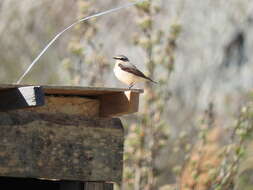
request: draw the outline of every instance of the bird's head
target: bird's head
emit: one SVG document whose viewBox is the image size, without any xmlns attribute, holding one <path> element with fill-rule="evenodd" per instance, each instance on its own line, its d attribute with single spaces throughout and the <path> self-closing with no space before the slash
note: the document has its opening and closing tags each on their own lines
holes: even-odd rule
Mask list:
<svg viewBox="0 0 253 190">
<path fill-rule="evenodd" d="M 122 55 L 116 55 L 118 56 L 114 56 L 113 59 L 114 59 L 118 62 L 129 62 L 129 60 L 126 56 Z"/>
</svg>

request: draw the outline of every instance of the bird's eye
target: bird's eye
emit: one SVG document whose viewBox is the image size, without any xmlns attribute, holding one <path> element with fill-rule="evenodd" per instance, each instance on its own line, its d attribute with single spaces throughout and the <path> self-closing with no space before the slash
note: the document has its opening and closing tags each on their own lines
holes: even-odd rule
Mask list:
<svg viewBox="0 0 253 190">
<path fill-rule="evenodd" d="M 120 60 L 124 61 L 128 61 L 128 59 L 126 58 L 120 58 Z"/>
</svg>

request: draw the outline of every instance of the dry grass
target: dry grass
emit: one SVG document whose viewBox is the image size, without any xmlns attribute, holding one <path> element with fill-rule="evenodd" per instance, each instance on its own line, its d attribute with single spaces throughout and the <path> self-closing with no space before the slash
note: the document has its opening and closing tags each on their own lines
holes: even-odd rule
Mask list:
<svg viewBox="0 0 253 190">
<path fill-rule="evenodd" d="M 212 183 L 213 178 L 212 173 L 213 169 L 217 168 L 219 167 L 222 160 L 221 155 L 220 157 L 221 149 L 221 145 L 219 142 L 222 137 L 225 131 L 220 128 L 216 127 L 216 128 L 212 129 L 208 135 L 206 141 L 204 145 L 200 142 L 195 145 L 192 152 L 189 160 L 185 166 L 182 173 L 180 181 L 180 190 L 209 190 Z"/>
</svg>

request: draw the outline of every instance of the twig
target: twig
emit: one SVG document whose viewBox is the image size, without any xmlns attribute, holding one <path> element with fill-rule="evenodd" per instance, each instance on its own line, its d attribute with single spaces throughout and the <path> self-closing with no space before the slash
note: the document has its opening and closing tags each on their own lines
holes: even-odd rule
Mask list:
<svg viewBox="0 0 253 190">
<path fill-rule="evenodd" d="M 76 25 L 87 20 L 104 15 L 121 10 L 122 9 L 130 7 L 142 2 L 147 1 L 149 0 L 138 0 L 132 3 L 129 3 L 118 7 L 101 12 L 92 15 L 81 19 L 75 22 L 67 27 L 56 35 L 45 47 L 33 61 L 26 70 L 17 81 L 16 84 L 20 84 L 20 83 L 29 72 L 32 68 L 38 61 L 40 58 L 47 50 L 62 34 L 70 29 Z"/>
</svg>

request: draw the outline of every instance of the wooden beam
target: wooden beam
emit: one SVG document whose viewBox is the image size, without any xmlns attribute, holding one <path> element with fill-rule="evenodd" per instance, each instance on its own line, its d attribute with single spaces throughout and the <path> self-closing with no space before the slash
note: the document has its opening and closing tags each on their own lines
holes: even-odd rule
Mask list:
<svg viewBox="0 0 253 190">
<path fill-rule="evenodd" d="M 61 113 L 42 113 L 25 109 L 16 111 L 4 112 L 0 114 L 0 126 L 1 130 L 0 137 L 0 176 L 13 177 L 23 177 L 53 179 L 71 180 L 76 181 L 104 181 L 121 182 L 123 162 L 123 143 L 124 137 L 122 125 L 120 119 L 110 119 L 88 118 L 81 115 L 72 115 Z"/>
<path fill-rule="evenodd" d="M 115 93 L 103 95 L 99 97 L 100 103 L 100 116 L 103 117 L 121 116 L 121 115 L 134 113 L 138 111 L 139 101 L 139 93 L 130 91 L 125 92 Z"/>
<path fill-rule="evenodd" d="M 48 109 L 49 107 L 56 111 L 67 111 L 65 103 L 72 101 L 71 99 L 75 97 L 76 101 L 79 98 L 78 102 L 82 98 L 94 99 L 98 99 L 100 104 L 100 108 L 99 115 L 90 115 L 93 116 L 112 117 L 117 116 L 121 116 L 125 114 L 129 114 L 134 113 L 138 111 L 139 99 L 139 95 L 144 91 L 141 89 L 132 89 L 108 88 L 91 87 L 65 86 L 43 86 L 43 90 L 45 94 L 46 98 L 46 104 L 47 108 L 42 108 L 39 110 L 45 110 L 49 111 Z M 22 88 L 22 85 L 0 85 L 0 94 L 6 90 L 18 88 Z M 48 97 L 55 97 L 56 102 L 66 102 L 62 104 L 55 103 L 51 104 L 50 102 L 55 102 L 48 99 Z M 73 102 L 74 107 L 79 104 L 74 102 Z M 53 104 L 57 107 L 51 106 Z M 71 109 L 68 110 L 71 112 Z M 50 105 L 47 104 L 50 103 Z M 97 106 L 94 107 L 97 108 Z"/>
<path fill-rule="evenodd" d="M 38 86 L 26 86 L 28 87 L 23 87 L 7 89 L 4 89 L 0 91 L 0 111 L 5 111 L 19 109 L 30 107 L 33 107 L 40 106 L 44 105 L 44 93 L 42 87 Z"/>
<path fill-rule="evenodd" d="M 121 88 L 101 87 L 94 87 L 74 86 L 60 86 L 46 85 L 41 86 L 43 87 L 45 94 L 52 95 L 70 95 L 89 96 L 94 96 L 108 94 L 122 92 L 130 91 L 129 90 L 128 88 Z M 25 86 L 32 86 L 30 85 L 16 85 L 0 84 L 0 90 L 5 89 L 13 88 L 17 88 Z M 142 89 L 131 89 L 132 92 L 140 93 L 144 93 Z"/>
</svg>

